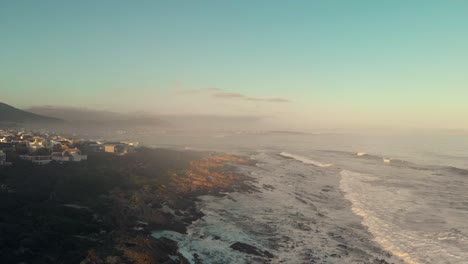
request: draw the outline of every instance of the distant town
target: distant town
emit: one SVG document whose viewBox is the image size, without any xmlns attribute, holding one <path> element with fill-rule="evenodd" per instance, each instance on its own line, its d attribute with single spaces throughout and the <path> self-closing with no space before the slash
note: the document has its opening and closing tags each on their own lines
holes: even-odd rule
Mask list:
<svg viewBox="0 0 468 264">
<path fill-rule="evenodd" d="M 88 154 L 101 152 L 116 155 L 124 155 L 134 152 L 138 143 L 120 142 L 104 142 L 92 140 L 75 139 L 70 137 L 63 136 L 53 132 L 43 131 L 33 131 L 9 129 L 5 130 L 0 129 L 0 166 L 12 166 L 15 160 L 23 160 L 28 161 L 34 164 L 41 165 L 48 164 L 52 162 L 80 162 L 88 159 Z"/>
</svg>

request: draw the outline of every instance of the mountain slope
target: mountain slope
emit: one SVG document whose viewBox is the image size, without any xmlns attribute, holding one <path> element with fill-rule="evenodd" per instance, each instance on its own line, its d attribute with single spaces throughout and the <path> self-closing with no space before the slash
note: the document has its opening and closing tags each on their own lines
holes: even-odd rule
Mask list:
<svg viewBox="0 0 468 264">
<path fill-rule="evenodd" d="M 48 117 L 21 110 L 6 104 L 0 102 L 0 122 L 4 122 L 25 123 L 58 123 L 63 122 L 62 120 L 55 118 Z"/>
<path fill-rule="evenodd" d="M 75 126 L 97 128 L 95 127 L 118 128 L 126 129 L 129 127 L 147 127 L 169 129 L 196 130 L 201 130 L 205 131 L 212 130 L 257 130 L 260 124 L 265 125 L 264 120 L 268 118 L 264 116 L 251 116 L 203 115 L 189 114 L 185 115 L 177 114 L 160 115 L 142 112 L 136 112 L 124 113 L 91 109 L 79 107 L 57 106 L 37 106 L 26 109 L 28 111 L 37 114 L 62 119 Z"/>
<path fill-rule="evenodd" d="M 167 122 L 151 114 L 137 113 L 122 113 L 75 107 L 47 106 L 35 106 L 26 110 L 39 115 L 48 116 L 68 121 L 76 125 L 95 126 L 116 126 L 120 127 L 133 126 L 150 126 L 167 127 L 171 125 Z"/>
</svg>

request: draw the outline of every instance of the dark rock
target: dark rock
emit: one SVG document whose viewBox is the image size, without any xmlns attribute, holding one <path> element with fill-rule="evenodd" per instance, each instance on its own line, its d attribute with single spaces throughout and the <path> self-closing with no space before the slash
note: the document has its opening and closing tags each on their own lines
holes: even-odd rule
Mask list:
<svg viewBox="0 0 468 264">
<path fill-rule="evenodd" d="M 247 254 L 263 257 L 272 258 L 274 257 L 274 255 L 267 251 L 263 251 L 254 246 L 245 243 L 239 242 L 233 243 L 230 247 L 234 250 Z"/>
<path fill-rule="evenodd" d="M 167 238 L 163 237 L 159 239 L 158 239 L 156 243 L 160 249 L 164 252 L 166 252 L 172 255 L 176 255 L 178 250 L 178 244 L 177 242 Z"/>
<path fill-rule="evenodd" d="M 196 264 L 202 264 L 203 263 L 199 255 L 195 253 L 194 255 L 193 253 L 194 259 Z"/>
</svg>

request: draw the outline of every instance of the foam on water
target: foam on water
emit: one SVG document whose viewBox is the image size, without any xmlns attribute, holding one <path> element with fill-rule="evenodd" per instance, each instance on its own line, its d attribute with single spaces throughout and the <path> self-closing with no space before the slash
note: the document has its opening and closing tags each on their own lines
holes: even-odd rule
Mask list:
<svg viewBox="0 0 468 264">
<path fill-rule="evenodd" d="M 286 152 L 281 152 L 280 154 L 281 156 L 291 158 L 302 162 L 305 164 L 309 164 L 320 167 L 330 167 L 334 165 L 332 164 L 327 164 L 316 161 L 299 155 L 293 154 Z"/>
<path fill-rule="evenodd" d="M 164 237 L 177 241 L 181 252 L 191 263 L 196 263 L 196 258 L 205 263 L 299 263 L 369 263 L 376 259 L 387 259 L 384 253 L 374 245 L 368 232 L 360 226 L 360 219 L 351 212 L 347 202 L 341 195 L 338 185 L 340 177 L 337 170 L 332 167 L 309 166 L 309 163 L 298 163 L 290 159 L 282 158 L 275 154 L 262 153 L 253 156 L 258 162 L 257 166 L 242 172 L 257 178 L 253 184 L 261 191 L 252 193 L 230 193 L 223 197 L 203 196 L 198 204 L 205 216 L 190 225 L 187 235 L 164 231 L 152 234 L 157 238 Z M 274 255 L 274 259 L 267 259 L 234 251 L 230 247 L 235 241 L 252 245 L 263 251 L 267 251 Z"/>
<path fill-rule="evenodd" d="M 366 134 L 281 135 L 268 133 L 260 135 L 235 134 L 226 139 L 209 137 L 194 141 L 192 137 L 174 136 L 148 136 L 149 143 L 165 146 L 179 146 L 187 144 L 202 149 L 210 149 L 250 156 L 254 150 L 263 150 L 267 153 L 252 156 L 258 161 L 259 168 L 249 175 L 257 179 L 256 187 L 262 191 L 256 194 L 229 195 L 238 202 L 225 198 L 210 198 L 199 203 L 208 216 L 190 226 L 194 231 L 204 229 L 209 242 L 210 232 L 225 234 L 216 243 L 222 245 L 222 254 L 214 253 L 202 248 L 202 242 L 187 243 L 183 247 L 191 253 L 205 251 L 202 255 L 211 264 L 209 255 L 224 255 L 230 259 L 236 259 L 237 263 L 252 263 L 245 254 L 233 252 L 227 246 L 231 241 L 227 238 L 242 230 L 239 242 L 251 242 L 263 249 L 268 249 L 276 256 L 272 263 L 305 263 L 314 257 L 323 257 L 327 254 L 339 254 L 337 241 L 347 240 L 347 246 L 363 250 L 369 255 L 383 247 L 411 263 L 468 263 L 468 161 L 468 135 L 420 134 L 396 135 L 392 133 L 380 135 Z M 370 263 L 369 259 L 350 251 L 349 256 L 339 259 L 335 263 Z M 266 226 L 275 226 L 273 238 L 259 236 L 256 232 Z M 372 249 L 367 243 L 367 239 L 374 238 L 381 246 Z M 311 263 L 333 263 L 333 258 L 329 258 L 311 261 Z M 367 226 L 372 235 L 358 228 L 361 222 Z M 264 190 L 263 183 L 273 187 Z M 391 157 L 390 164 L 383 161 Z M 263 206 L 252 207 L 260 202 Z M 244 225 L 242 219 L 249 217 Z M 195 237 L 183 238 L 193 241 Z M 343 192 L 348 200 L 342 199 Z M 271 218 L 266 217 L 269 209 Z"/>
<path fill-rule="evenodd" d="M 435 213 L 433 215 L 426 213 L 432 209 L 423 201 L 415 201 L 413 189 L 400 186 L 380 185 L 381 179 L 377 176 L 345 170 L 342 170 L 340 186 L 344 192 L 346 198 L 352 202 L 352 211 L 363 218 L 363 223 L 375 237 L 375 241 L 381 245 L 384 249 L 401 258 L 407 263 L 413 264 L 422 263 L 467 263 L 468 259 L 468 240 L 466 236 L 452 229 L 442 232 L 434 232 L 433 228 L 444 229 L 447 221 Z"/>
<path fill-rule="evenodd" d="M 363 218 L 363 224 L 367 226 L 372 233 L 376 236 L 375 240 L 387 250 L 393 254 L 403 259 L 407 263 L 413 264 L 420 263 L 410 257 L 405 246 L 400 244 L 396 244 L 391 239 L 387 238 L 395 232 L 395 228 L 385 222 L 373 211 L 368 209 L 372 199 L 365 198 L 366 196 L 371 197 L 363 182 L 366 180 L 373 179 L 372 176 L 350 171 L 344 170 L 340 173 L 342 177 L 340 183 L 340 187 L 345 193 L 345 197 L 352 202 L 352 211 Z"/>
</svg>

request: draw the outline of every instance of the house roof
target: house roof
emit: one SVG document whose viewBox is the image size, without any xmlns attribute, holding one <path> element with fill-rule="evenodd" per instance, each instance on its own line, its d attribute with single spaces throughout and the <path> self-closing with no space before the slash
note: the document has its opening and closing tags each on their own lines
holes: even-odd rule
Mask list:
<svg viewBox="0 0 468 264">
<path fill-rule="evenodd" d="M 75 153 L 80 152 L 80 150 L 76 148 L 67 148 L 69 149 L 65 149 L 64 152 L 71 153 Z"/>
<path fill-rule="evenodd" d="M 108 145 L 126 145 L 124 143 L 118 142 L 107 142 L 103 144 L 107 146 Z"/>
</svg>

